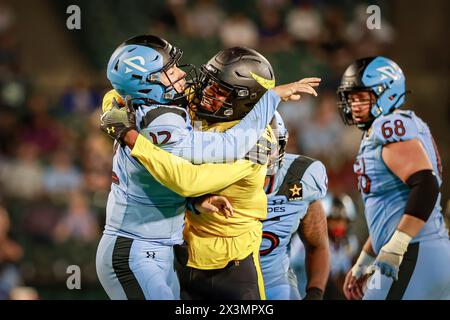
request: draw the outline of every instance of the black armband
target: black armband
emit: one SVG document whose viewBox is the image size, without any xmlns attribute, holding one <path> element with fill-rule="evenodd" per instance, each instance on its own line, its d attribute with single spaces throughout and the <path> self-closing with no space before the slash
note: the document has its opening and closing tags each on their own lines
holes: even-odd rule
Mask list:
<svg viewBox="0 0 450 320">
<path fill-rule="evenodd" d="M 311 288 L 306 289 L 306 295 L 303 300 L 322 300 L 323 298 L 323 290 L 319 289 L 321 288 L 313 287 L 309 287 Z"/>
<path fill-rule="evenodd" d="M 427 169 L 416 172 L 409 177 L 406 182 L 410 189 L 410 191 L 405 209 L 405 213 L 420 219 L 426 222 L 432 212 L 439 194 L 439 186 L 438 181 L 433 170 Z"/>
</svg>

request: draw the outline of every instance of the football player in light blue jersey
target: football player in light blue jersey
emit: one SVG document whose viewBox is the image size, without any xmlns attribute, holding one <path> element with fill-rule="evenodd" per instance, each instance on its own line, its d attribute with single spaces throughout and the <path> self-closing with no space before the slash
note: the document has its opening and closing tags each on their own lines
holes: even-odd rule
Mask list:
<svg viewBox="0 0 450 320">
<path fill-rule="evenodd" d="M 307 283 L 306 295 L 305 299 L 321 299 L 327 281 L 329 270 L 329 258 L 327 228 L 325 213 L 319 200 L 326 195 L 327 187 L 327 177 L 324 165 L 319 161 L 307 157 L 291 154 L 285 154 L 284 150 L 287 140 L 287 131 L 280 115 L 277 112 L 272 124 L 275 134 L 279 136 L 279 153 L 274 156 L 275 160 L 270 164 L 266 181 L 266 192 L 268 196 L 268 215 L 263 224 L 263 238 L 260 251 L 262 269 L 267 299 L 276 300 L 290 300 L 301 299 L 294 273 L 289 267 L 290 263 L 289 253 L 290 249 L 290 241 L 292 234 L 298 232 L 305 244 L 306 249 Z"/>
<path fill-rule="evenodd" d="M 232 92 L 231 97 L 247 100 L 253 107 L 237 125 L 223 133 L 197 132 L 193 130 L 188 111 L 185 107 L 185 73 L 178 68 L 181 51 L 157 36 L 138 36 L 127 41 L 116 49 L 108 64 L 107 75 L 112 85 L 121 97 L 130 96 L 136 109 L 136 124 L 140 133 L 165 150 L 196 163 L 232 161 L 242 157 L 253 147 L 272 117 L 281 99 L 298 100 L 300 91 L 316 94 L 308 79 L 290 84 L 273 88 L 275 80 L 270 65 L 263 56 L 252 57 L 257 69 L 248 71 L 244 76 L 256 80 L 250 73 L 254 70 L 261 84 L 256 92 L 243 87 L 237 92 Z M 113 181 L 108 199 L 105 231 L 98 247 L 96 260 L 98 276 L 109 297 L 113 299 L 179 299 L 179 285 L 173 266 L 173 246 L 182 242 L 183 219 L 186 202 L 184 198 L 159 184 L 136 159 L 130 156 L 130 148 L 116 143 L 113 161 Z M 117 132 L 126 133 L 126 128 L 108 127 L 108 133 L 114 136 Z M 205 152 L 212 144 L 215 152 Z M 318 78 L 311 78 L 313 86 L 318 82 Z"/>
<path fill-rule="evenodd" d="M 364 131 L 359 151 L 353 168 L 359 180 L 359 187 L 365 206 L 365 214 L 369 230 L 369 237 L 356 263 L 348 273 L 344 285 L 344 293 L 348 299 L 450 299 L 450 242 L 441 211 L 439 189 L 442 182 L 442 174 L 440 158 L 429 128 L 426 123 L 411 110 L 398 110 L 405 103 L 405 76 L 395 61 L 379 56 L 357 60 L 346 69 L 340 86 L 337 91 L 340 99 L 339 109 L 345 123 L 349 125 L 355 124 Z"/>
</svg>

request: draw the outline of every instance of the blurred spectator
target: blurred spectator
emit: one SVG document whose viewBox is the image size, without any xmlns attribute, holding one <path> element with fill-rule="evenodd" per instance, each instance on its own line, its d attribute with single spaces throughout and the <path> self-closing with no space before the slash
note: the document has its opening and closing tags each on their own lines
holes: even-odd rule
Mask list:
<svg viewBox="0 0 450 320">
<path fill-rule="evenodd" d="M 15 14 L 6 4 L 2 3 L 0 6 L 0 72 L 2 76 L 0 82 L 0 99 L 2 104 L 7 106 L 16 108 L 23 105 L 26 94 L 26 86 L 20 73 L 19 51 L 18 40 L 16 33 L 14 22 L 15 20 Z"/>
<path fill-rule="evenodd" d="M 174 31 L 183 31 L 186 26 L 186 0 L 166 0 L 166 6 L 167 10 L 165 12 L 162 17 L 166 23 L 174 29 Z"/>
<path fill-rule="evenodd" d="M 260 11 L 267 10 L 280 10 L 287 5 L 288 0 L 258 0 L 257 2 L 257 6 Z"/>
<path fill-rule="evenodd" d="M 25 101 L 26 95 L 26 86 L 24 82 L 18 77 L 14 76 L 7 81 L 2 83 L 1 87 L 1 91 L 0 93 L 2 102 L 6 105 L 13 108 L 17 108 L 23 105 Z M 4 79 L 7 80 L 6 76 L 4 73 Z"/>
<path fill-rule="evenodd" d="M 0 3 L 0 34 L 7 31 L 14 25 L 15 19 L 15 14 L 13 10 L 5 3 Z"/>
<path fill-rule="evenodd" d="M 219 27 L 221 27 L 223 23 L 223 19 L 225 18 L 225 13 L 217 5 L 214 1 L 210 0 L 197 0 L 195 4 L 192 9 L 188 11 L 187 16 L 187 28 L 190 36 L 197 38 L 209 38 L 214 36 L 218 33 Z"/>
<path fill-rule="evenodd" d="M 66 152 L 61 150 L 53 154 L 51 166 L 47 168 L 45 173 L 43 182 L 45 191 L 51 194 L 64 194 L 75 191 L 80 187 L 81 183 L 81 176 L 79 170 L 75 168 L 73 164 L 70 155 Z"/>
<path fill-rule="evenodd" d="M 43 170 L 39 163 L 39 155 L 37 147 L 31 144 L 22 144 L 18 146 L 16 158 L 12 159 L 2 164 L 0 168 L 0 180 L 2 185 L 2 189 L 6 195 L 16 198 L 31 200 L 37 198 L 42 192 L 42 188 Z"/>
<path fill-rule="evenodd" d="M 89 114 L 99 106 L 101 102 L 101 98 L 98 93 L 89 86 L 87 79 L 81 77 L 74 85 L 73 87 L 68 89 L 64 94 L 62 98 L 62 103 L 64 110 L 68 113 Z"/>
<path fill-rule="evenodd" d="M 332 158 L 339 153 L 340 136 L 343 130 L 343 124 L 336 110 L 336 105 L 335 94 L 330 91 L 324 91 L 319 97 L 319 103 L 314 111 L 312 119 L 304 124 L 300 129 L 299 137 L 300 149 L 306 154 L 318 158 Z"/>
<path fill-rule="evenodd" d="M 18 269 L 17 264 L 23 255 L 23 251 L 20 245 L 13 240 L 9 238 L 10 224 L 9 215 L 5 208 L 0 207 L 0 300 L 9 299 L 12 290 L 16 287 L 21 284 L 21 277 Z"/>
<path fill-rule="evenodd" d="M 296 40 L 301 41 L 316 41 L 321 33 L 322 24 L 320 15 L 316 9 L 312 5 L 307 3 L 299 2 L 298 6 L 294 9 L 289 11 L 286 18 L 286 24 L 287 30 L 292 37 Z"/>
<path fill-rule="evenodd" d="M 228 47 L 241 46 L 253 48 L 256 48 L 258 44 L 258 30 L 254 22 L 241 13 L 236 13 L 224 21 L 223 25 L 220 29 L 220 36 L 222 43 L 223 47 Z"/>
<path fill-rule="evenodd" d="M 290 131 L 296 129 L 300 128 L 307 122 L 311 120 L 314 110 L 314 105 L 315 101 L 311 98 L 306 95 L 302 97 L 301 101 L 282 102 L 278 109 L 284 120 L 286 125 Z"/>
<path fill-rule="evenodd" d="M 83 242 L 89 242 L 97 239 L 99 234 L 99 227 L 95 218 L 89 207 L 89 204 L 84 194 L 76 193 L 70 198 L 69 205 L 66 215 L 61 220 L 55 228 L 54 236 L 56 241 L 61 242 L 71 239 Z"/>
<path fill-rule="evenodd" d="M 17 135 L 11 135 L 12 132 L 15 132 L 19 126 L 19 117 L 17 113 L 13 110 L 9 108 L 3 107 L 0 106 L 0 158 L 1 154 L 11 156 L 14 150 L 17 146 L 17 142 L 18 138 Z M 1 174 L 1 163 L 0 165 L 0 176 Z"/>
<path fill-rule="evenodd" d="M 39 152 L 43 155 L 57 150 L 61 142 L 61 134 L 59 129 L 60 125 L 57 119 L 52 116 L 49 111 L 50 107 L 47 97 L 42 95 L 34 95 L 27 101 L 27 108 L 30 113 L 28 122 L 21 133 L 21 139 L 24 143 L 33 145 L 37 147 Z"/>
<path fill-rule="evenodd" d="M 100 132 L 93 134 L 86 139 L 83 146 L 83 151 L 81 155 L 81 159 L 84 173 L 84 183 L 86 190 L 91 192 L 104 191 L 109 191 L 111 183 L 111 172 L 113 148 L 112 143 Z"/>
<path fill-rule="evenodd" d="M 18 53 L 17 38 L 13 32 L 7 32 L 5 33 L 0 33 L 0 71 L 2 72 L 2 76 L 9 76 L 17 70 L 18 63 Z"/>
<path fill-rule="evenodd" d="M 329 62 L 331 59 L 328 55 L 332 55 L 335 51 L 345 47 L 346 43 L 346 36 L 345 31 L 346 25 L 344 17 L 343 12 L 339 7 L 329 7 L 324 10 L 323 18 L 323 22 L 321 38 L 321 48 L 328 59 Z"/>
<path fill-rule="evenodd" d="M 32 240 L 34 244 L 40 243 L 38 244 L 48 245 L 52 243 L 52 233 L 56 225 L 61 214 L 61 209 L 58 203 L 43 198 L 38 200 L 27 202 L 25 204 L 26 209 L 22 224 L 23 230 L 27 237 Z"/>
<path fill-rule="evenodd" d="M 263 10 L 260 14 L 260 27 L 259 31 L 260 39 L 260 46 L 262 50 L 269 52 L 274 52 L 285 51 L 289 49 L 291 44 L 290 39 L 287 33 L 284 28 L 281 16 L 279 12 L 274 10 Z"/>
</svg>

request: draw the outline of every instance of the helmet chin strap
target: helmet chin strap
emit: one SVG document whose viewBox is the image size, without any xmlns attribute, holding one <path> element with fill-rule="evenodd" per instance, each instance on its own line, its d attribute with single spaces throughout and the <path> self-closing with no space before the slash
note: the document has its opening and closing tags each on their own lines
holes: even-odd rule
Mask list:
<svg viewBox="0 0 450 320">
<path fill-rule="evenodd" d="M 371 126 L 373 122 L 375 119 L 371 114 L 369 117 L 369 120 L 363 123 L 358 123 L 356 124 L 357 128 L 363 131 L 367 131 Z"/>
</svg>

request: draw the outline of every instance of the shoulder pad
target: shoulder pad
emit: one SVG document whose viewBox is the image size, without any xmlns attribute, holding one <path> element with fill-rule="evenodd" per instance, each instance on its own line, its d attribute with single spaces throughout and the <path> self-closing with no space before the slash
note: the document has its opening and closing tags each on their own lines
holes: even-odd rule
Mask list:
<svg viewBox="0 0 450 320">
<path fill-rule="evenodd" d="M 401 112 L 395 112 L 391 114 L 377 118 L 374 122 L 371 128 L 374 139 L 377 143 L 383 145 L 395 142 L 405 141 L 413 139 L 418 137 L 419 133 L 419 128 L 414 114 L 411 112 L 399 111 Z"/>
<path fill-rule="evenodd" d="M 164 114 L 171 114 L 169 113 L 175 114 L 183 118 L 183 119 L 186 123 L 188 117 L 187 116 L 187 111 L 182 108 L 172 106 L 168 106 L 160 105 L 147 111 L 145 115 L 142 118 L 140 124 L 140 128 L 145 128 L 149 126 L 151 122 L 153 122 L 155 119 Z"/>
<path fill-rule="evenodd" d="M 284 179 L 278 191 L 277 195 L 283 195 L 287 197 L 288 201 L 299 200 L 303 200 L 303 188 L 301 182 L 304 174 L 308 168 L 315 160 L 311 158 L 304 156 L 298 156 L 292 163 L 288 169 Z"/>
</svg>

